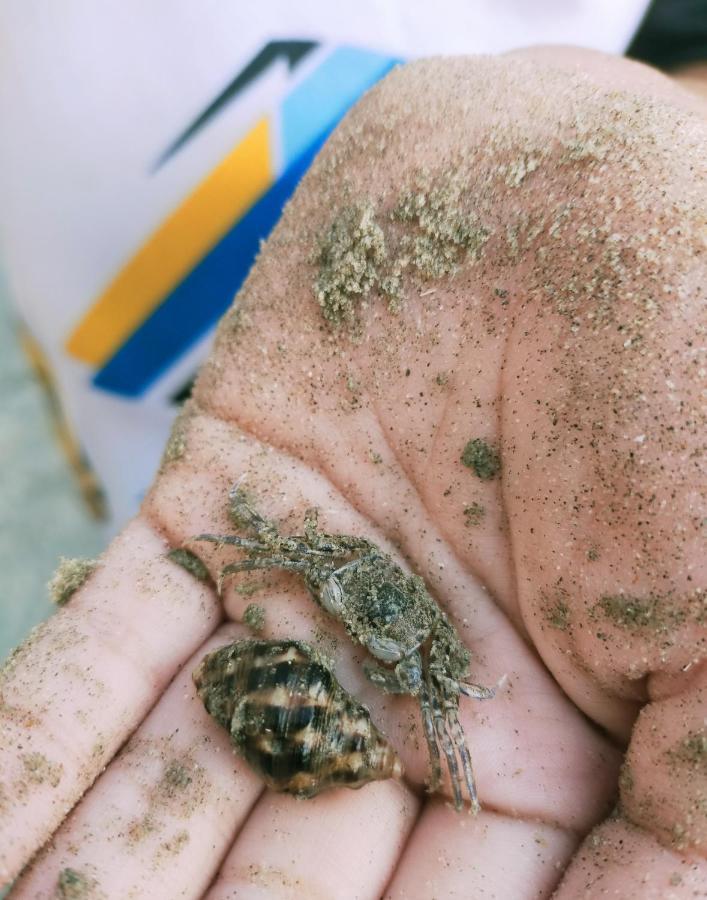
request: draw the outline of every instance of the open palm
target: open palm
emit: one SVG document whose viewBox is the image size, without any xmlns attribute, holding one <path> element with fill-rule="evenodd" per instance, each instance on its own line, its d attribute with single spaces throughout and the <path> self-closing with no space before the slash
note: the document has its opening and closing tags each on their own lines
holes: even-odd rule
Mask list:
<svg viewBox="0 0 707 900">
<path fill-rule="evenodd" d="M 394 72 L 347 117 L 308 174 L 219 331 L 215 349 L 170 439 L 161 471 L 140 515 L 114 542 L 85 586 L 9 660 L 0 681 L 0 880 L 10 878 L 54 834 L 16 888 L 13 897 L 462 897 L 623 896 L 689 896 L 706 881 L 705 767 L 704 566 L 705 473 L 699 433 L 700 305 L 699 209 L 706 196 L 698 160 L 706 129 L 677 88 L 643 67 L 595 56 L 545 52 L 494 59 L 419 63 Z M 227 492 L 239 479 L 284 534 L 300 531 L 305 508 L 317 507 L 325 531 L 366 536 L 422 577 L 473 653 L 471 680 L 505 684 L 492 701 L 461 699 L 460 716 L 474 761 L 482 810 L 476 818 L 455 812 L 443 795 L 426 795 L 427 749 L 415 699 L 384 694 L 363 675 L 366 653 L 312 599 L 297 573 L 244 572 L 227 581 L 223 597 L 164 555 L 202 532 L 229 532 Z M 196 698 L 190 675 L 207 650 L 250 632 L 240 621 L 253 601 L 266 608 L 264 636 L 306 639 L 334 656 L 340 682 L 364 703 L 405 762 L 406 779 L 332 791 L 307 802 L 265 792 Z M 239 554 L 233 548 L 190 543 L 214 576 Z"/>
</svg>

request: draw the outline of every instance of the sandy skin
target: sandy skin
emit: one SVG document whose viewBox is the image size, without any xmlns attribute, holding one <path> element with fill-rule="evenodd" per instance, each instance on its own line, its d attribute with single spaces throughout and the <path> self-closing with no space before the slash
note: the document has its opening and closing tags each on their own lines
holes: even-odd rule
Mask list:
<svg viewBox="0 0 707 900">
<path fill-rule="evenodd" d="M 227 319 L 143 512 L 107 550 L 101 565 L 63 608 L 12 658 L 0 678 L 0 881 L 9 880 L 54 833 L 50 843 L 19 882 L 13 897 L 51 896 L 60 883 L 89 897 L 692 897 L 707 884 L 704 423 L 698 399 L 704 372 L 704 126 L 695 101 L 653 71 L 589 54 L 541 51 L 516 57 L 420 63 L 395 72 L 347 118 L 300 187 Z M 337 678 L 360 699 L 403 756 L 407 780 L 336 791 L 305 803 L 263 792 L 257 778 L 229 751 L 228 738 L 208 718 L 191 685 L 191 672 L 206 650 L 246 633 L 244 625 L 222 624 L 224 611 L 210 583 L 194 577 L 164 556 L 199 532 L 228 532 L 227 488 L 243 477 L 266 514 L 291 532 L 315 505 L 327 531 L 366 535 L 422 575 L 474 654 L 473 680 L 507 687 L 491 703 L 463 701 L 459 710 L 475 763 L 483 811 L 475 820 L 455 813 L 423 790 L 427 761 L 415 705 L 409 698 L 388 697 L 366 682 L 359 649 L 313 605 L 297 576 L 260 572 L 232 579 L 224 597 L 225 617 L 239 621 L 254 599 L 267 610 L 262 634 L 310 641 L 336 657 Z M 192 547 L 214 578 L 230 557 L 227 548 Z M 469 528 L 469 509 L 484 509 Z"/>
</svg>

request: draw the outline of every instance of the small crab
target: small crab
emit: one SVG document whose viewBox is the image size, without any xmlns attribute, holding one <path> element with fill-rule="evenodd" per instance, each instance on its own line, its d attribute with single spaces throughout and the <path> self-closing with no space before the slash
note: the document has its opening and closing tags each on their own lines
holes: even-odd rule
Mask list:
<svg viewBox="0 0 707 900">
<path fill-rule="evenodd" d="M 418 698 L 430 760 L 429 791 L 435 791 L 441 782 L 441 746 L 449 772 L 456 809 L 463 808 L 463 789 L 465 784 L 473 814 L 480 810 L 471 759 L 458 714 L 460 694 L 483 700 L 494 696 L 495 690 L 466 681 L 471 657 L 448 618 L 429 593 L 421 576 L 408 574 L 374 543 L 363 537 L 320 532 L 316 509 L 306 510 L 303 535 L 282 536 L 276 524 L 255 511 L 239 483 L 230 491 L 231 519 L 254 536 L 202 534 L 193 539 L 238 547 L 247 557 L 225 566 L 219 577 L 219 590 L 227 577 L 241 571 L 276 569 L 300 573 L 317 604 L 344 625 L 350 636 L 383 665 L 367 662 L 363 668 L 370 681 L 389 693 L 408 695 Z"/>
</svg>

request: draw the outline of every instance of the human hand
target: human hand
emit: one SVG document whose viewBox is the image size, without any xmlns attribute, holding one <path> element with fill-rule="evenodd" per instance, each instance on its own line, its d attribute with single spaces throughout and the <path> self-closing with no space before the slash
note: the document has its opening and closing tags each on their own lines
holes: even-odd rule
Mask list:
<svg viewBox="0 0 707 900">
<path fill-rule="evenodd" d="M 308 175 L 219 331 L 216 347 L 171 438 L 160 474 L 139 516 L 113 544 L 85 586 L 11 658 L 0 679 L 0 876 L 10 879 L 47 838 L 54 836 L 15 888 L 14 897 L 329 897 L 556 896 L 691 897 L 707 880 L 704 624 L 704 468 L 698 344 L 705 337 L 698 213 L 704 209 L 703 124 L 688 111 L 690 101 L 650 69 L 590 54 L 574 56 L 550 51 L 493 59 L 419 63 L 395 72 L 348 116 Z M 310 599 L 300 577 L 271 572 L 229 580 L 223 599 L 164 556 L 199 532 L 228 532 L 226 492 L 240 477 L 286 534 L 300 528 L 304 508 L 316 506 L 327 531 L 366 535 L 423 577 L 474 653 L 471 678 L 488 685 L 507 675 L 507 686 L 483 706 L 462 697 L 460 713 L 475 765 L 483 812 L 473 819 L 423 791 L 428 762 L 415 701 L 381 694 L 362 674 L 363 653 Z M 237 623 L 253 600 L 266 607 L 266 636 L 304 638 L 335 652 L 340 682 L 364 703 L 403 758 L 407 779 L 326 793 L 307 802 L 265 792 L 196 699 L 190 674 L 208 649 L 248 631 Z M 226 548 L 191 544 L 215 578 L 234 553 Z M 313 293 L 315 283 L 330 318 L 352 309 L 353 322 L 327 323 Z M 483 466 L 490 447 L 500 453 L 500 473 Z M 400 311 L 387 310 L 400 278 Z M 619 782 L 624 743 L 631 740 Z"/>
</svg>

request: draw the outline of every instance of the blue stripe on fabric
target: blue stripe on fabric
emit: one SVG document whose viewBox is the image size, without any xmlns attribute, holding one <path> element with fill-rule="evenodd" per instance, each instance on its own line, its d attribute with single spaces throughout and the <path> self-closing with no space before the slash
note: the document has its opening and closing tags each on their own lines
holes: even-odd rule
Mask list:
<svg viewBox="0 0 707 900">
<path fill-rule="evenodd" d="M 127 397 L 138 398 L 183 354 L 207 333 L 229 307 L 248 274 L 262 239 L 267 236 L 279 219 L 282 209 L 328 136 L 347 110 L 363 93 L 401 60 L 354 48 L 344 47 L 336 50 L 283 101 L 281 113 L 285 172 L 169 295 L 94 377 L 92 383 L 98 388 Z"/>
<path fill-rule="evenodd" d="M 282 146 L 285 166 L 296 158 L 324 131 L 330 131 L 342 117 L 346 111 L 362 94 L 398 63 L 398 59 L 351 47 L 342 47 L 337 49 L 307 78 L 300 83 L 285 99 L 282 106 Z"/>
<path fill-rule="evenodd" d="M 212 328 L 231 304 L 234 296 L 244 281 L 258 252 L 260 241 L 268 235 L 279 218 L 283 207 L 329 134 L 323 134 L 290 166 L 276 183 L 269 189 L 169 295 L 146 321 L 94 377 L 93 384 L 98 388 L 129 397 L 137 397 L 144 393 L 180 355 L 184 353 Z"/>
</svg>

